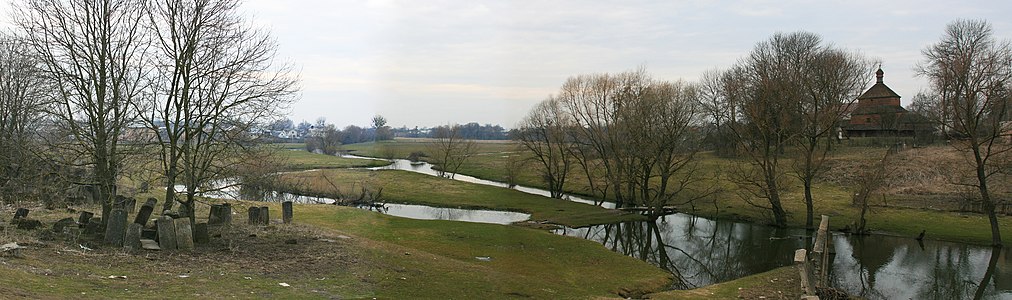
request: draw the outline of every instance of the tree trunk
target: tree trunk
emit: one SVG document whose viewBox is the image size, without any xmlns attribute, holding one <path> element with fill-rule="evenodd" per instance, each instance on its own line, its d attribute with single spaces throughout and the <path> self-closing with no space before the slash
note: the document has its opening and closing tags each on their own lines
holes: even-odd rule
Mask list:
<svg viewBox="0 0 1012 300">
<path fill-rule="evenodd" d="M 813 219 L 814 211 L 813 204 L 813 200 L 811 182 L 811 178 L 807 178 L 803 180 L 806 208 L 806 229 L 814 229 Z"/>
<path fill-rule="evenodd" d="M 175 192 L 176 176 L 178 172 L 176 166 L 170 166 L 167 171 L 165 181 L 166 185 L 165 198 L 162 211 L 171 210 L 173 207 L 175 200 Z"/>
<path fill-rule="evenodd" d="M 990 196 L 987 184 L 987 179 L 985 162 L 981 156 L 979 146 L 975 142 L 974 147 L 974 153 L 976 164 L 976 173 L 979 185 L 978 188 L 985 210 L 988 215 L 989 221 L 991 227 L 992 241 L 992 246 L 998 247 L 1002 246 L 1002 242 L 1000 234 L 1000 229 L 997 216 L 995 210 L 995 204 Z"/>
</svg>

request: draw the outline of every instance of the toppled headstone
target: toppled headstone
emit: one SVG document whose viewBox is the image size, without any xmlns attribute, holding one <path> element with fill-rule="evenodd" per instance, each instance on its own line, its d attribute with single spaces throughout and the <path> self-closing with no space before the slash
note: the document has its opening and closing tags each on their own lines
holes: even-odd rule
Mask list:
<svg viewBox="0 0 1012 300">
<path fill-rule="evenodd" d="M 112 209 L 105 232 L 105 241 L 106 243 L 116 247 L 122 247 L 126 231 L 127 221 L 127 212 L 121 208 Z"/>
<path fill-rule="evenodd" d="M 140 224 L 134 223 L 130 223 L 127 228 L 123 243 L 124 248 L 128 248 L 130 249 L 137 250 L 141 249 L 141 234 L 142 228 Z"/>
<path fill-rule="evenodd" d="M 26 217 L 24 218 L 20 218 L 14 221 L 13 222 L 18 229 L 29 230 L 33 230 L 43 225 L 39 220 L 31 219 Z"/>
<path fill-rule="evenodd" d="M 3 245 L 0 245 L 0 253 L 9 254 L 10 254 L 16 257 L 20 256 L 20 249 L 22 249 L 27 248 L 19 245 L 15 242 L 11 242 Z"/>
<path fill-rule="evenodd" d="M 68 217 L 60 220 L 54 223 L 52 229 L 53 233 L 60 233 L 64 232 L 64 229 L 71 226 L 75 224 L 75 220 L 72 218 Z"/>
<path fill-rule="evenodd" d="M 174 250 L 177 248 L 175 228 L 174 219 L 168 216 L 162 216 L 156 220 L 156 223 L 158 235 L 158 242 L 160 249 L 165 250 Z"/>
<path fill-rule="evenodd" d="M 175 229 L 176 245 L 177 249 L 182 250 L 194 250 L 194 243 L 192 235 L 192 230 L 189 218 L 182 218 L 174 220 Z"/>
<path fill-rule="evenodd" d="M 158 243 L 153 240 L 149 239 L 141 239 L 140 241 L 141 247 L 142 249 L 149 250 L 161 250 Z"/>
</svg>

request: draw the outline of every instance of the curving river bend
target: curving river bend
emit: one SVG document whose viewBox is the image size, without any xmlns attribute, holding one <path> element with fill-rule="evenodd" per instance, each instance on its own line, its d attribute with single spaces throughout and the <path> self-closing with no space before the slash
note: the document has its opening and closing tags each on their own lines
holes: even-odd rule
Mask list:
<svg viewBox="0 0 1012 300">
<path fill-rule="evenodd" d="M 672 288 L 680 289 L 695 288 L 763 272 L 792 264 L 794 249 L 811 248 L 812 237 L 806 230 L 777 228 L 761 225 L 723 220 L 714 220 L 675 212 L 652 222 L 628 222 L 579 228 L 565 228 L 554 230 L 556 234 L 578 237 L 596 241 L 611 250 L 646 261 L 677 275 L 678 280 Z M 937 241 L 917 241 L 911 238 L 883 236 L 854 236 L 834 233 L 831 278 L 834 286 L 854 295 L 869 299 L 973 299 L 978 297 L 988 299 L 1012 299 L 1012 265 L 1005 251 L 974 245 Z M 389 204 L 380 211 L 392 215 L 420 219 L 436 219 L 505 224 L 528 219 L 529 215 L 506 212 L 431 207 L 415 205 Z M 372 168 L 402 170 L 438 176 L 428 163 L 414 164 L 406 160 L 396 159 L 388 166 Z M 502 187 L 508 186 L 504 183 L 457 174 L 455 180 Z M 571 196 L 568 200 L 612 208 L 615 204 Z M 529 187 L 516 186 L 516 190 L 546 196 L 548 191 Z M 293 199 L 302 202 L 328 202 L 325 198 Z M 375 159 L 361 156 L 345 155 L 352 158 Z M 292 195 L 276 195 L 284 197 L 304 197 Z"/>
</svg>

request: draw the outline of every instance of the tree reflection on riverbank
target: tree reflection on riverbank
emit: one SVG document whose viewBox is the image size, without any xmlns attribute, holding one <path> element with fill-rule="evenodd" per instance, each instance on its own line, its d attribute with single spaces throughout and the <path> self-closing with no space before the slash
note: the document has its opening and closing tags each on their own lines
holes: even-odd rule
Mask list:
<svg viewBox="0 0 1012 300">
<path fill-rule="evenodd" d="M 608 249 L 646 261 L 670 272 L 678 278 L 672 288 L 688 289 L 740 278 L 791 264 L 794 250 L 811 247 L 811 236 L 803 229 L 782 229 L 759 225 L 726 221 L 717 221 L 681 214 L 664 216 L 655 222 L 630 222 L 573 229 L 567 228 L 556 230 L 558 234 L 581 237 L 601 243 Z M 832 241 L 836 253 L 832 260 L 831 282 L 837 287 L 853 295 L 871 299 L 952 299 L 995 298 L 1012 299 L 1012 281 L 1006 251 L 994 251 L 989 247 L 934 241 L 919 242 L 911 238 L 880 236 L 850 236 L 836 234 Z"/>
</svg>

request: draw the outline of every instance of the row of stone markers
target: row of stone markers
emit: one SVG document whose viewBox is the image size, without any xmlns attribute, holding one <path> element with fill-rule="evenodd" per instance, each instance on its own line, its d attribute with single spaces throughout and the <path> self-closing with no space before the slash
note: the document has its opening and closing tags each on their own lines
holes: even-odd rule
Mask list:
<svg viewBox="0 0 1012 300">
<path fill-rule="evenodd" d="M 269 207 L 264 206 L 262 207 L 250 207 L 248 210 L 248 217 L 247 222 L 251 225 L 263 225 L 261 226 L 269 225 L 270 221 L 270 216 Z M 286 201 L 282 203 L 282 217 L 284 225 L 292 222 L 293 214 L 293 201 Z M 214 214 L 212 206 L 212 215 Z"/>
<path fill-rule="evenodd" d="M 93 212 L 81 211 L 77 219 L 69 218 L 62 219 L 53 224 L 53 233 L 68 233 L 75 237 L 82 233 L 95 236 L 104 233 L 104 242 L 109 245 L 137 250 L 141 249 L 156 250 L 192 250 L 196 244 L 209 244 L 210 237 L 209 230 L 213 228 L 217 230 L 230 226 L 232 221 L 232 206 L 228 203 L 211 205 L 207 223 L 192 224 L 188 217 L 175 217 L 170 211 L 165 211 L 160 218 L 156 219 L 152 227 L 147 226 L 158 200 L 154 198 L 147 199 L 133 218 L 133 222 L 128 223 L 128 215 L 136 210 L 136 199 L 118 196 L 108 217 L 108 224 L 103 227 L 103 218 L 95 218 Z M 40 221 L 28 219 L 29 209 L 19 208 L 15 213 L 12 224 L 17 224 L 18 228 L 30 230 L 42 225 Z M 254 225 L 270 225 L 269 207 L 250 207 L 248 223 Z M 287 201 L 282 204 L 282 215 L 284 224 L 291 223 L 293 216 L 293 205 L 291 201 Z"/>
</svg>

